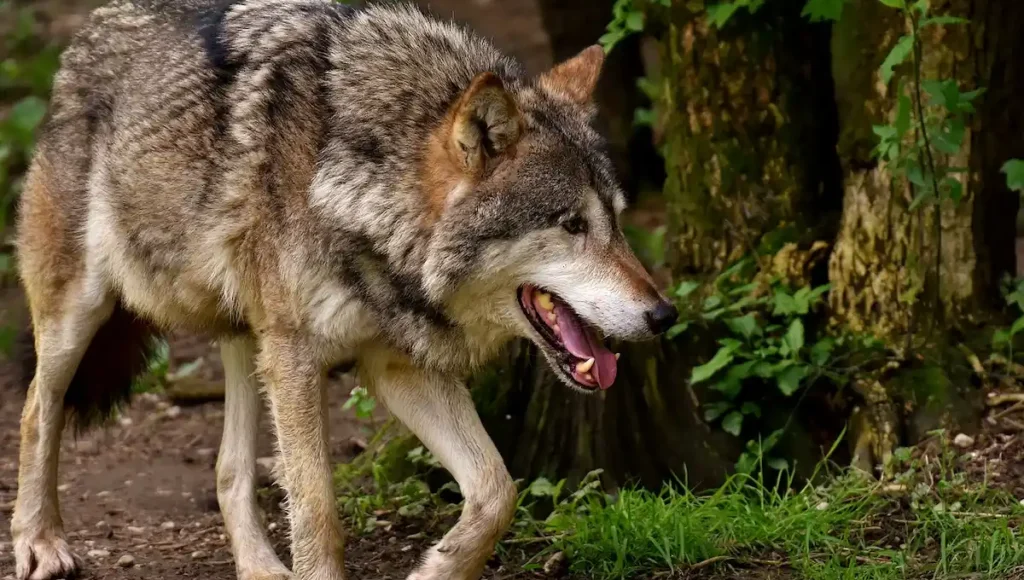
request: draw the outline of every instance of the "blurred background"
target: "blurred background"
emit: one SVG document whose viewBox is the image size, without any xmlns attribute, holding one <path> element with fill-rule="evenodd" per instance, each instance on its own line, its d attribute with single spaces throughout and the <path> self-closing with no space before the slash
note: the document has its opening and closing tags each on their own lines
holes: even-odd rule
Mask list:
<svg viewBox="0 0 1024 580">
<path fill-rule="evenodd" d="M 594 43 L 604 44 L 609 56 L 597 94 L 601 126 L 632 205 L 625 219 L 627 238 L 683 312 L 678 324 L 658 342 L 623 345 L 618 383 L 611 390 L 586 398 L 570 392 L 555 379 L 530 345 L 514 344 L 471 382 L 479 410 L 516 479 L 573 484 L 596 479 L 604 489 L 654 488 L 682 480 L 690 490 L 719 489 L 740 472 L 783 483 L 770 488 L 795 488 L 819 475 L 822 461 L 890 481 L 916 461 L 943 445 L 967 454 L 950 468 L 1020 499 L 1024 494 L 1024 400 L 1019 331 L 1024 330 L 1020 196 L 1024 186 L 1024 3 L 995 0 L 792 0 L 431 0 L 423 8 L 467 24 L 538 73 Z M 102 468 L 78 474 L 86 489 L 121 485 L 143 456 L 193 495 L 188 506 L 132 507 L 152 520 L 202 503 L 205 475 L 179 466 L 212 463 L 219 424 L 220 366 L 206 337 L 171 336 L 138 389 L 147 395 L 133 413 L 179 423 L 172 433 L 159 436 L 124 416 L 107 435 L 127 446 L 123 456 L 92 450 Z M 19 187 L 62 47 L 98 2 L 90 0 L 0 2 L 0 223 L 3 233 L 0 345 L 7 351 L 25 319 L 10 240 Z M 331 377 L 338 415 L 332 450 L 338 460 L 386 465 L 385 441 L 399 451 L 401 479 L 429 462 L 414 441 L 394 430 L 379 436 L 385 413 L 341 370 Z M 0 368 L 1 495 L 13 500 L 18 408 L 12 362 Z M 173 453 L 145 450 L 163 437 L 175 442 Z M 1024 562 L 1019 554 L 1000 564 L 1000 575 Z M 435 473 L 425 480 L 435 492 L 447 481 Z M 1019 515 L 1004 521 L 1014 542 Z"/>
</svg>

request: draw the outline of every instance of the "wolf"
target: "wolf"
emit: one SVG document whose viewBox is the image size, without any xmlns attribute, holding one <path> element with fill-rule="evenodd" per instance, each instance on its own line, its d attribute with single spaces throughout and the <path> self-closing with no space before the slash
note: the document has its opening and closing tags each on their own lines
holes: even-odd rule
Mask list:
<svg viewBox="0 0 1024 580">
<path fill-rule="evenodd" d="M 456 479 L 466 501 L 459 521 L 423 558 L 410 579 L 476 579 L 513 516 L 517 490 L 475 410 L 463 379 L 512 338 L 530 339 L 569 388 L 592 393 L 611 387 L 618 360 L 603 341 L 650 339 L 670 326 L 678 314 L 631 252 L 619 227 L 625 202 L 594 122 L 593 94 L 605 53 L 596 45 L 536 76 L 464 28 L 401 4 L 354 9 L 326 0 L 117 0 L 95 11 L 62 57 L 51 103 L 20 201 L 17 229 L 18 260 L 31 314 L 35 363 L 22 418 L 18 494 L 11 524 L 18 580 L 69 578 L 79 567 L 64 534 L 57 498 L 58 454 L 64 426 L 88 427 L 126 399 L 152 336 L 173 328 L 208 334 L 219 341 L 226 374 L 225 425 L 216 468 L 217 495 L 241 580 L 338 580 L 344 578 L 343 535 L 335 507 L 326 433 L 325 372 L 340 362 L 355 361 L 362 383 L 431 450 Z M 280 459 L 279 478 L 288 498 L 293 570 L 282 565 L 263 531 L 254 491 L 255 445 L 263 400 L 269 402 Z"/>
</svg>

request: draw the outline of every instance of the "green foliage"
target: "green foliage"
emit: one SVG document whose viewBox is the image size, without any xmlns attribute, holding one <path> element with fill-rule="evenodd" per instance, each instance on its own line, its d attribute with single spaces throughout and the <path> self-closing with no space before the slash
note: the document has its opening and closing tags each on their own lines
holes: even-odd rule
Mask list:
<svg viewBox="0 0 1024 580">
<path fill-rule="evenodd" d="M 822 303 L 827 286 L 807 287 L 793 290 L 777 279 L 765 284 L 750 282 L 750 269 L 755 261 L 746 258 L 730 268 L 713 282 L 695 310 L 689 297 L 700 287 L 692 282 L 685 282 L 674 290 L 686 317 L 670 331 L 670 336 L 676 336 L 696 324 L 725 331 L 726 336 L 718 340 L 719 348 L 709 361 L 694 368 L 690 378 L 691 385 L 710 382 L 712 389 L 721 395 L 721 400 L 705 405 L 704 416 L 707 421 L 722 420 L 722 427 L 726 432 L 739 436 L 746 416 L 760 416 L 760 406 L 748 396 L 759 394 L 763 385 L 770 384 L 785 396 L 791 396 L 823 373 L 841 379 L 838 374 L 830 371 L 827 366 L 839 341 L 827 336 L 817 337 L 808 343 L 805 322 Z"/>
<path fill-rule="evenodd" d="M 596 580 L 685 575 L 687 570 L 721 562 L 764 566 L 768 560 L 790 568 L 798 577 L 815 579 L 862 578 L 950 577 L 959 574 L 1001 578 L 1024 562 L 1024 550 L 1017 532 L 1024 510 L 1013 498 L 952 474 L 955 457 L 947 452 L 937 461 L 920 461 L 920 453 L 904 450 L 906 468 L 896 485 L 878 483 L 853 472 L 839 474 L 824 485 L 812 483 L 790 492 L 791 480 L 766 481 L 749 475 L 735 475 L 719 489 L 697 495 L 681 484 L 664 486 L 659 492 L 628 488 L 612 496 L 602 492 L 593 473 L 576 492 L 563 499 L 564 481 L 555 486 L 545 481 L 524 491 L 513 537 L 505 546 L 544 539 L 550 544 L 535 560 L 543 561 L 545 554 L 561 550 L 568 558 L 571 572 Z M 526 501 L 537 496 L 551 499 L 554 507 L 546 519 L 535 521 Z M 527 564 L 526 571 L 541 567 L 537 564 Z M 898 526 L 888 524 L 896 518 Z"/>
<path fill-rule="evenodd" d="M 709 22 L 718 28 L 724 27 L 740 9 L 745 9 L 748 13 L 753 14 L 765 4 L 765 0 L 729 0 L 706 7 Z M 801 14 L 813 22 L 826 21 L 835 21 L 840 19 L 844 5 L 847 0 L 806 0 Z"/>
<path fill-rule="evenodd" d="M 992 338 L 992 348 L 996 351 L 1000 351 L 1006 354 L 1008 360 L 1013 360 L 1014 350 L 1014 338 L 1024 330 L 1024 277 L 1013 281 L 1007 278 L 1004 282 L 1002 289 L 1006 303 L 1011 309 L 1015 310 L 1019 317 L 1007 328 L 997 328 L 994 332 Z"/>
<path fill-rule="evenodd" d="M 811 22 L 828 21 L 837 21 L 841 18 L 843 7 L 846 0 L 808 0 L 803 10 L 801 15 L 807 17 Z"/>
<path fill-rule="evenodd" d="M 132 385 L 132 393 L 161 392 L 167 384 L 170 367 L 170 356 L 169 345 L 166 340 L 159 338 L 155 340 L 147 364 L 147 368 L 145 372 L 134 379 Z"/>
<path fill-rule="evenodd" d="M 1006 174 L 1007 183 L 1007 187 L 1012 190 L 1024 194 L 1024 160 L 1018 159 L 1010 159 L 1002 166 L 1001 171 Z"/>
<path fill-rule="evenodd" d="M 10 211 L 21 188 L 21 176 L 31 156 L 36 132 L 44 117 L 51 84 L 59 63 L 59 48 L 41 39 L 39 32 L 41 25 L 29 8 L 17 8 L 3 1 L 0 5 L 0 19 L 5 21 L 5 35 L 0 53 L 6 55 L 0 63 L 0 91 L 4 102 L 0 104 L 0 238 L 8 224 Z M 6 22 L 13 23 L 8 30 Z"/>
<path fill-rule="evenodd" d="M 901 0 L 881 0 L 884 4 L 902 10 L 911 24 L 911 33 L 900 38 L 882 63 L 879 74 L 886 85 L 893 79 L 896 67 L 911 59 L 912 77 L 899 85 L 896 118 L 892 124 L 875 126 L 873 131 L 880 138 L 874 153 L 887 163 L 887 169 L 894 175 L 904 177 L 916 191 L 909 209 L 915 210 L 925 202 L 939 203 L 946 199 L 958 204 L 963 195 L 963 183 L 956 175 L 966 172 L 964 168 L 951 167 L 943 163 L 941 155 L 955 155 L 961 150 L 966 132 L 966 118 L 975 112 L 973 102 L 984 93 L 984 89 L 962 91 L 954 79 L 922 79 L 920 72 L 921 30 L 928 26 L 963 24 L 965 19 L 948 16 L 930 17 L 928 2 L 916 2 L 910 7 Z"/>
<path fill-rule="evenodd" d="M 352 389 L 347 400 L 343 405 L 343 410 L 347 410 L 354 409 L 356 417 L 365 420 L 371 420 L 376 406 L 376 399 L 363 387 L 357 386 Z"/>
<path fill-rule="evenodd" d="M 646 16 L 643 10 L 644 2 L 656 4 L 666 7 L 671 7 L 671 0 L 617 0 L 613 6 L 612 19 L 606 27 L 606 33 L 599 38 L 599 43 L 604 47 L 606 52 L 610 52 L 614 46 L 632 34 L 642 31 L 645 26 Z"/>
</svg>

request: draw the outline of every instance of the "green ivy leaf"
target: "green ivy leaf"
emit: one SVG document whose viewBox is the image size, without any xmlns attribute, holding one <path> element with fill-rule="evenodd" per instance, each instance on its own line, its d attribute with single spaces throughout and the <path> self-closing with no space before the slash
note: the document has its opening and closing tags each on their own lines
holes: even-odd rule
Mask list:
<svg viewBox="0 0 1024 580">
<path fill-rule="evenodd" d="M 760 418 L 761 414 L 761 408 L 757 403 L 750 401 L 744 403 L 741 407 L 740 412 L 745 415 L 753 415 L 756 417 Z"/>
<path fill-rule="evenodd" d="M 741 431 L 744 417 L 739 411 L 732 411 L 722 420 L 722 428 L 728 433 L 734 436 L 739 436 Z"/>
<path fill-rule="evenodd" d="M 645 16 L 643 12 L 639 11 L 633 11 L 627 14 L 625 21 L 625 25 L 628 30 L 636 32 L 642 31 L 644 28 Z"/>
<path fill-rule="evenodd" d="M 912 52 L 914 39 L 910 36 L 902 36 L 891 50 L 881 65 L 880 72 L 883 82 L 888 85 L 894 74 L 894 68 L 903 63 Z M 904 1 L 898 0 L 901 8 Z M 893 0 L 881 0 L 884 2 L 895 1 Z"/>
<path fill-rule="evenodd" d="M 1011 338 L 1017 334 L 1022 330 L 1024 330 L 1024 317 L 1019 317 L 1013 324 L 1010 329 L 1010 336 Z"/>
<path fill-rule="evenodd" d="M 550 481 L 543 477 L 539 477 L 531 483 L 528 489 L 531 496 L 536 497 L 553 497 L 555 490 L 555 486 Z"/>
<path fill-rule="evenodd" d="M 883 4 L 890 7 L 894 8 L 901 9 L 905 8 L 906 6 L 905 0 L 878 0 Z"/>
<path fill-rule="evenodd" d="M 728 346 L 722 346 L 715 355 L 709 362 L 694 368 L 691 375 L 690 384 L 695 385 L 708 379 L 717 372 L 729 364 L 734 358 L 733 353 L 735 349 Z"/>
<path fill-rule="evenodd" d="M 835 347 L 835 343 L 834 339 L 827 337 L 818 341 L 811 347 L 810 354 L 810 358 L 813 364 L 817 366 L 823 366 L 829 359 Z"/>
<path fill-rule="evenodd" d="M 778 389 L 786 396 L 790 396 L 799 389 L 801 383 L 808 373 L 808 368 L 803 365 L 792 365 L 785 369 L 777 378 Z"/>
<path fill-rule="evenodd" d="M 749 313 L 744 316 L 726 319 L 725 320 L 726 325 L 735 333 L 740 335 L 748 339 L 756 334 L 760 334 L 760 329 L 753 313 Z"/>
<path fill-rule="evenodd" d="M 766 459 L 766 464 L 771 468 L 778 471 L 782 471 L 788 468 L 788 461 L 783 458 L 774 457 Z"/>
<path fill-rule="evenodd" d="M 804 327 L 802 321 L 799 319 L 794 319 L 790 325 L 784 338 L 784 342 L 789 349 L 790 352 L 796 355 L 804 345 Z"/>
<path fill-rule="evenodd" d="M 1013 191 L 1024 193 L 1024 160 L 1018 159 L 1011 159 L 1002 166 L 1001 171 L 1007 175 L 1007 187 Z"/>
<path fill-rule="evenodd" d="M 675 338 L 687 330 L 689 326 L 689 322 L 683 322 L 674 325 L 667 331 L 665 335 L 667 339 L 671 340 Z"/>
<path fill-rule="evenodd" d="M 700 287 L 700 283 L 693 281 L 683 281 L 677 286 L 675 293 L 676 298 L 685 298 L 692 294 L 696 289 Z"/>
<path fill-rule="evenodd" d="M 803 9 L 801 15 L 809 18 L 811 22 L 817 22 L 827 20 L 838 21 L 841 16 L 843 8 L 844 0 L 808 0 Z"/>
<path fill-rule="evenodd" d="M 793 296 L 783 291 L 779 290 L 774 294 L 774 302 L 773 315 L 780 316 L 785 316 L 799 313 L 799 305 Z"/>
<path fill-rule="evenodd" d="M 704 407 L 704 419 L 708 422 L 712 422 L 721 416 L 732 407 L 731 403 L 720 401 L 707 404 Z"/>
<path fill-rule="evenodd" d="M 718 28 L 721 28 L 734 14 L 740 7 L 740 2 L 725 2 L 707 7 L 708 16 L 711 23 Z"/>
</svg>

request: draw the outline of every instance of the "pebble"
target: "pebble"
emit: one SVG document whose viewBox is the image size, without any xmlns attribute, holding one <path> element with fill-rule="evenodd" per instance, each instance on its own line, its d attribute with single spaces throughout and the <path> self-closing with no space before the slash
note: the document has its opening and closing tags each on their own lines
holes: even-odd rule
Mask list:
<svg viewBox="0 0 1024 580">
<path fill-rule="evenodd" d="M 128 526 L 127 529 L 128 532 L 134 534 L 140 534 L 145 533 L 146 529 L 144 527 Z"/>
<path fill-rule="evenodd" d="M 824 511 L 828 509 L 829 505 L 830 504 L 826 501 L 822 501 L 816 505 L 816 509 L 819 511 Z"/>
<path fill-rule="evenodd" d="M 165 417 L 172 419 L 176 418 L 180 416 L 182 412 L 181 406 L 172 406 L 167 408 L 165 412 Z"/>
<path fill-rule="evenodd" d="M 964 448 L 968 448 L 973 446 L 975 442 L 973 437 L 967 435 L 963 433 L 958 433 L 954 438 L 953 442 L 957 447 Z"/>
<path fill-rule="evenodd" d="M 166 521 L 166 522 L 161 523 L 160 528 L 164 530 L 173 530 L 177 527 L 176 526 L 175 522 L 171 521 Z"/>
<path fill-rule="evenodd" d="M 101 529 L 105 529 L 109 527 L 109 525 L 106 521 L 102 520 L 99 520 L 95 525 L 95 527 Z"/>
<path fill-rule="evenodd" d="M 216 449 L 212 448 L 201 448 L 195 451 L 201 457 L 210 457 L 216 453 Z"/>
<path fill-rule="evenodd" d="M 96 497 L 100 497 L 100 498 L 109 496 L 111 494 L 110 491 L 109 491 L 103 490 L 105 491 L 101 491 L 96 494 Z"/>
<path fill-rule="evenodd" d="M 129 554 L 125 554 L 119 558 L 116 564 L 118 567 L 125 568 L 129 568 L 135 565 L 135 559 Z"/>
<path fill-rule="evenodd" d="M 119 425 L 122 427 L 130 427 L 133 423 L 132 419 L 129 417 L 123 417 L 118 420 Z"/>
<path fill-rule="evenodd" d="M 57 488 L 59 492 L 64 492 L 68 491 L 71 487 L 71 484 L 67 483 L 61 485 Z"/>
<path fill-rule="evenodd" d="M 406 545 L 401 548 L 402 553 L 403 552 L 407 552 L 411 550 L 412 550 L 413 546 L 411 545 Z"/>
<path fill-rule="evenodd" d="M 110 556 L 110 552 L 106 550 L 99 549 L 95 549 L 87 552 L 87 556 L 91 558 L 105 558 Z"/>
<path fill-rule="evenodd" d="M 194 560 L 206 558 L 208 555 L 205 551 L 199 550 L 198 550 L 191 553 L 191 558 Z"/>
</svg>

